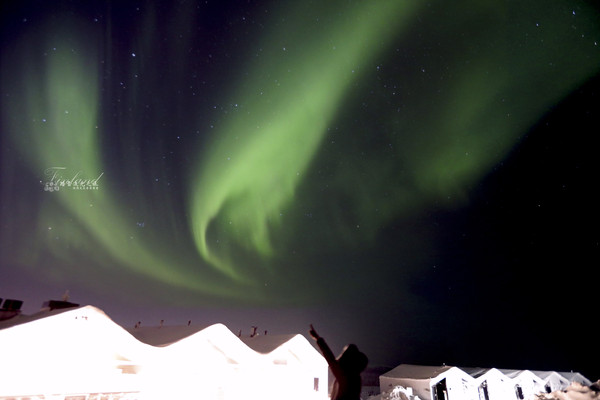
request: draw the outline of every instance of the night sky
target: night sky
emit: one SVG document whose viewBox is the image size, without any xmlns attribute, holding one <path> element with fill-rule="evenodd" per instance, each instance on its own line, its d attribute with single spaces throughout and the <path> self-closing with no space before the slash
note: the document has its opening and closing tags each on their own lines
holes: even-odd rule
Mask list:
<svg viewBox="0 0 600 400">
<path fill-rule="evenodd" d="M 426 364 L 580 371 L 593 380 L 600 378 L 597 356 L 600 235 L 597 188 L 600 121 L 600 8 L 595 2 L 578 0 L 494 1 L 339 0 L 325 1 L 24 1 L 1 2 L 0 297 L 23 299 L 25 313 L 35 312 L 44 300 L 57 299 L 68 289 L 73 302 L 98 306 L 123 325 L 194 322 L 203 325 L 222 321 L 234 332 L 256 325 L 273 333 L 306 332 L 311 322 L 336 350 L 353 341 L 370 357 L 371 365 Z"/>
</svg>

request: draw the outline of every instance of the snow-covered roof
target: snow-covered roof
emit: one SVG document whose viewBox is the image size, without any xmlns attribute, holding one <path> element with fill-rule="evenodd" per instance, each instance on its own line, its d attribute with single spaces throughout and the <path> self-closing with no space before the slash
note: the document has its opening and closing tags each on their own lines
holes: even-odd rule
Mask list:
<svg viewBox="0 0 600 400">
<path fill-rule="evenodd" d="M 581 374 L 577 372 L 569 371 L 571 372 L 559 372 L 559 375 L 560 374 L 566 378 L 569 382 L 575 382 L 588 386 L 589 386 L 593 383 L 590 380 Z"/>
<path fill-rule="evenodd" d="M 427 366 L 407 364 L 400 364 L 400 365 L 382 375 L 386 377 L 392 377 L 412 379 L 432 379 L 451 370 L 458 370 L 458 368 L 451 366 Z M 465 373 L 461 371 L 461 373 Z"/>
<path fill-rule="evenodd" d="M 540 384 L 544 383 L 544 380 L 537 375 L 533 372 L 529 370 L 502 369 L 500 369 L 500 373 L 501 372 L 508 377 L 514 380 L 520 381 L 530 380 Z"/>
<path fill-rule="evenodd" d="M 54 316 L 65 312 L 69 312 L 78 309 L 82 309 L 88 307 L 94 308 L 98 311 L 105 315 L 102 311 L 94 307 L 90 306 L 86 306 L 84 307 L 79 307 L 59 309 L 51 310 L 42 310 L 36 313 L 29 315 L 19 314 L 9 319 L 4 320 L 0 321 L 0 330 L 14 326 L 27 323 L 46 318 Z"/>
<path fill-rule="evenodd" d="M 561 385 L 568 386 L 569 383 L 570 385 L 570 380 L 566 378 L 562 375 L 559 373 L 555 371 L 546 371 L 532 370 L 531 372 L 533 373 L 545 382 L 548 382 L 553 381 L 558 383 L 558 381 Z"/>
<path fill-rule="evenodd" d="M 461 368 L 462 370 L 471 376 L 476 379 L 488 373 L 490 370 L 489 368 L 471 367 L 467 368 Z"/>
<path fill-rule="evenodd" d="M 198 332 L 206 328 L 204 327 L 194 325 L 192 326 L 155 326 L 145 327 L 127 328 L 127 331 L 138 340 L 144 343 L 154 346 L 165 346 L 177 342 Z"/>
</svg>

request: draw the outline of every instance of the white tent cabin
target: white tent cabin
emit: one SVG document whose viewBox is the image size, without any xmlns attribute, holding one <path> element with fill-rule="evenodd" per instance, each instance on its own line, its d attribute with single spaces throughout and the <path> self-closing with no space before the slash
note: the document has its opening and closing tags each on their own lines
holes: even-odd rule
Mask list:
<svg viewBox="0 0 600 400">
<path fill-rule="evenodd" d="M 528 399 L 533 397 L 536 394 L 545 392 L 545 385 L 544 381 L 532 372 L 528 370 L 522 370 L 500 369 L 501 372 L 512 380 L 513 386 L 518 400 Z"/>
<path fill-rule="evenodd" d="M 501 400 L 516 399 L 516 396 L 512 379 L 509 378 L 496 368 L 460 368 L 473 377 L 478 390 L 480 400 Z"/>
<path fill-rule="evenodd" d="M 264 387 L 276 390 L 280 397 L 304 399 L 326 399 L 328 394 L 328 366 L 326 360 L 310 343 L 305 337 L 299 334 L 291 334 L 289 335 L 257 335 L 250 337 L 241 337 L 242 341 L 250 348 L 263 356 L 268 362 L 262 365 L 264 369 L 259 375 L 264 381 Z"/>
<path fill-rule="evenodd" d="M 557 372 L 553 371 L 544 371 L 532 370 L 531 372 L 540 378 L 544 383 L 545 392 L 548 393 L 565 389 L 571 384 L 570 380 L 566 378 Z"/>
<path fill-rule="evenodd" d="M 380 388 L 381 392 L 389 391 L 396 386 L 400 386 L 413 389 L 414 393 L 422 399 L 441 400 L 479 400 L 478 388 L 473 377 L 457 367 L 449 366 L 423 366 L 407 364 L 402 364 L 397 367 L 380 376 Z"/>
<path fill-rule="evenodd" d="M 140 387 L 139 372 L 142 364 L 153 355 L 155 349 L 136 340 L 100 310 L 91 306 L 42 312 L 31 316 L 20 316 L 13 320 L 3 321 L 0 327 L 0 397 L 50 395 L 60 393 L 125 393 L 138 392 Z"/>
<path fill-rule="evenodd" d="M 590 380 L 578 372 L 575 372 L 572 371 L 568 372 L 559 372 L 562 376 L 566 378 L 570 383 L 576 382 L 586 386 L 590 386 L 592 383 Z"/>
</svg>

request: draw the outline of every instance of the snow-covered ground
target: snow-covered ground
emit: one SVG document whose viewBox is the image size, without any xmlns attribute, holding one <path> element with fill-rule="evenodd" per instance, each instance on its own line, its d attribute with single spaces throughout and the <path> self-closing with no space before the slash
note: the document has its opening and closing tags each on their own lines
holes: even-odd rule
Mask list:
<svg viewBox="0 0 600 400">
<path fill-rule="evenodd" d="M 412 388 L 405 388 L 401 386 L 395 386 L 392 390 L 381 393 L 375 396 L 369 397 L 368 400 L 427 400 L 425 399 L 421 399 L 417 396 L 413 394 Z"/>
<path fill-rule="evenodd" d="M 596 400 L 600 399 L 600 380 L 590 386 L 586 386 L 576 382 L 572 383 L 569 387 L 561 391 L 556 391 L 549 394 L 543 394 L 538 396 L 537 399 L 542 400 Z"/>
</svg>

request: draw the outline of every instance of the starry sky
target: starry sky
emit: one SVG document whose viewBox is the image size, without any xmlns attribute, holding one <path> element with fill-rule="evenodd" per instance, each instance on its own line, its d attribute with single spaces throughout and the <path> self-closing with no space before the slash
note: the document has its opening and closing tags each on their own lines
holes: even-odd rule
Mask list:
<svg viewBox="0 0 600 400">
<path fill-rule="evenodd" d="M 338 349 L 347 342 L 356 342 L 376 366 L 406 363 L 580 371 L 598 380 L 600 371 L 590 354 L 597 345 L 595 328 L 600 272 L 597 198 L 600 67 L 600 9 L 594 2 L 579 0 L 493 1 L 339 0 L 325 1 L 25 1 L 1 3 L 0 297 L 23 299 L 26 313 L 68 289 L 73 302 L 98 306 L 123 325 L 144 321 L 224 323 L 234 332 L 255 325 L 275 333 L 306 332 L 309 322 Z"/>
</svg>

